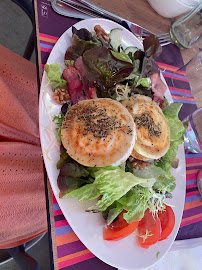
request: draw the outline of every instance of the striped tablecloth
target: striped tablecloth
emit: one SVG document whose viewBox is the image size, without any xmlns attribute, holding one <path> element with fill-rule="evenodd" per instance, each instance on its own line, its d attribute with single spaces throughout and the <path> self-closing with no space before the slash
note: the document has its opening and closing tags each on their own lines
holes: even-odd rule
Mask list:
<svg viewBox="0 0 202 270">
<path fill-rule="evenodd" d="M 55 222 L 55 228 L 58 262 L 58 268 L 64 270 L 88 270 L 92 269 L 101 270 L 116 269 L 104 263 L 94 256 L 82 243 L 73 231 L 64 217 L 53 195 L 53 206 Z M 183 215 L 181 225 L 176 240 L 195 238 L 202 236 L 202 200 L 197 187 L 196 179 L 199 169 L 202 169 L 202 154 L 195 154 L 189 153 L 185 148 L 186 158 L 186 195 Z M 173 45 L 170 45 L 163 48 L 162 54 L 156 60 L 166 80 L 174 102 L 184 103 L 179 115 L 181 120 L 191 113 L 196 110 L 196 104 L 192 95 L 191 94 L 189 83 L 185 73 L 182 70 L 181 74 L 176 75 L 175 72 L 183 63 L 179 49 Z M 42 70 L 53 47 L 62 33 L 79 20 L 63 17 L 53 12 L 50 5 L 50 2 L 46 0 L 38 0 L 38 18 L 39 28 L 40 48 L 42 64 Z M 172 78 L 175 80 L 177 87 L 173 87 Z"/>
</svg>

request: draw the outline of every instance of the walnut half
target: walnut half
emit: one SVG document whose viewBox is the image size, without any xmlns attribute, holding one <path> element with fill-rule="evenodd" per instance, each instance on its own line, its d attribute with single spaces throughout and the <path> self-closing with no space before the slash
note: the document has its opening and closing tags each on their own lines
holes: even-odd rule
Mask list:
<svg viewBox="0 0 202 270">
<path fill-rule="evenodd" d="M 57 88 L 56 88 L 53 94 L 53 98 L 57 103 L 61 105 L 65 103 L 64 102 L 70 99 L 70 97 L 67 89 Z"/>
<path fill-rule="evenodd" d="M 147 166 L 151 165 L 149 164 L 151 163 L 140 160 L 133 158 L 135 157 L 130 156 L 129 158 L 129 162 L 130 161 L 133 168 L 135 169 L 142 170 Z"/>
<path fill-rule="evenodd" d="M 108 42 L 109 40 L 109 36 L 105 31 L 100 25 L 95 25 L 94 29 L 96 33 L 97 36 L 102 38 L 105 42 Z"/>
</svg>

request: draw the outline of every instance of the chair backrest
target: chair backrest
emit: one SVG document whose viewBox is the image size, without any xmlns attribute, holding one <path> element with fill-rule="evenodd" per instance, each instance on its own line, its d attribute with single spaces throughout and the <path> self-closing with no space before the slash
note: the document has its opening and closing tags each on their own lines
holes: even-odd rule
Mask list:
<svg viewBox="0 0 202 270">
<path fill-rule="evenodd" d="M 33 28 L 26 46 L 23 56 L 25 59 L 30 60 L 31 57 L 34 50 L 35 44 L 35 35 L 34 26 L 35 28 L 34 21 L 34 10 L 33 1 L 27 0 L 10 0 L 16 4 L 26 13 L 30 20 L 32 24 Z"/>
<path fill-rule="evenodd" d="M 23 10 L 27 15 L 32 23 L 33 25 L 34 19 L 34 12 L 33 3 L 29 0 L 10 0 L 13 2 L 23 9 Z"/>
</svg>

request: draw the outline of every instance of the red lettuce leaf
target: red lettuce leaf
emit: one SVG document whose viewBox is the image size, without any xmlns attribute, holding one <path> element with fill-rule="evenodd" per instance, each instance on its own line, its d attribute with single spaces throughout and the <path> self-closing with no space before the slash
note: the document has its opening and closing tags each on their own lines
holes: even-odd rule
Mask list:
<svg viewBox="0 0 202 270">
<path fill-rule="evenodd" d="M 150 57 L 154 59 L 156 57 L 160 55 L 162 51 L 162 48 L 159 42 L 159 40 L 155 35 L 151 35 L 147 37 L 143 40 L 143 44 L 146 57 Z"/>
<path fill-rule="evenodd" d="M 97 46 L 100 46 L 101 44 L 101 43 L 97 37 L 92 35 L 88 30 L 83 28 L 78 30 L 74 27 L 72 27 L 72 46 L 69 47 L 66 52 L 65 56 L 65 60 L 75 60 L 80 56 L 82 56 L 85 51 Z"/>
<path fill-rule="evenodd" d="M 104 89 L 112 87 L 117 83 L 121 81 L 125 78 L 128 77 L 133 70 L 133 64 L 128 62 L 122 61 L 114 57 L 109 49 L 106 48 L 101 46 L 98 46 L 86 51 L 83 55 L 83 62 L 85 70 L 85 75 L 91 83 L 92 82 L 96 82 L 97 85 Z"/>
</svg>

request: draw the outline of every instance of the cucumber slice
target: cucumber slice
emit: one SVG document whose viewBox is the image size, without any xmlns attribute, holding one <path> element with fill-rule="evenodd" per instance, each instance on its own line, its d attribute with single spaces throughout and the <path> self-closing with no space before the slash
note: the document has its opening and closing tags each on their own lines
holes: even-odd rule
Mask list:
<svg viewBox="0 0 202 270">
<path fill-rule="evenodd" d="M 139 48 L 131 46 L 130 46 L 125 49 L 125 53 L 128 54 L 131 52 L 133 55 L 136 51 L 141 50 Z"/>
<path fill-rule="evenodd" d="M 120 46 L 121 46 L 122 40 L 122 30 L 124 29 L 118 28 L 114 28 L 116 29 L 112 29 L 109 34 L 110 40 L 110 45 L 111 45 L 113 49 L 117 51 Z"/>
</svg>

